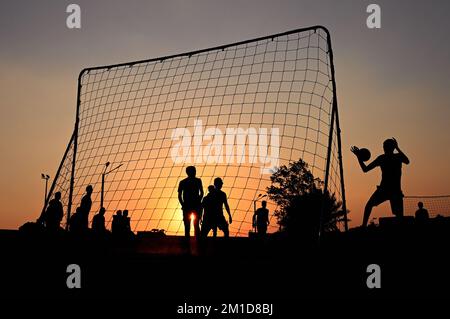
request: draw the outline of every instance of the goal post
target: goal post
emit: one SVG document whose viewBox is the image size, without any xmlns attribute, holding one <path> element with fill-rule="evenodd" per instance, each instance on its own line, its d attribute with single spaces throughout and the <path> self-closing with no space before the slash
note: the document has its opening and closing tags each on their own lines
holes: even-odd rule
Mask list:
<svg viewBox="0 0 450 319">
<path fill-rule="evenodd" d="M 179 235 L 183 233 L 182 212 L 177 198 L 178 184 L 186 176 L 185 167 L 191 165 L 197 168 L 197 176 L 202 179 L 205 192 L 216 176 L 224 180 L 223 189 L 227 195 L 233 218 L 229 234 L 237 236 L 247 235 L 252 228 L 253 207 L 270 184 L 270 175 L 277 167 L 302 158 L 315 176 L 323 181 L 325 190 L 335 195 L 345 213 L 343 228 L 347 229 L 346 206 L 336 85 L 330 34 L 323 26 L 313 26 L 226 45 L 158 58 L 87 68 L 80 72 L 78 80 L 77 105 L 74 132 L 54 179 L 46 203 L 56 191 L 62 192 L 62 200 L 68 220 L 79 203 L 87 185 L 93 185 L 91 217 L 99 211 L 102 176 L 109 162 L 112 168 L 122 165 L 104 177 L 104 202 L 108 224 L 117 210 L 129 209 L 133 231 L 165 229 L 168 234 Z M 278 229 L 273 213 L 277 206 L 267 199 L 271 217 L 269 233 Z"/>
</svg>

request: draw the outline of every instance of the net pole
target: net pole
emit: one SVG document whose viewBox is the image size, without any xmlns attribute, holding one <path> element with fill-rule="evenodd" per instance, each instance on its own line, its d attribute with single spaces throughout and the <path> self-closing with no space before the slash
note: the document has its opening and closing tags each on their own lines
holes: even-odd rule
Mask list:
<svg viewBox="0 0 450 319">
<path fill-rule="evenodd" d="M 69 230 L 69 224 L 70 220 L 72 203 L 73 199 L 73 194 L 75 178 L 76 157 L 77 151 L 78 138 L 79 118 L 79 110 L 81 102 L 80 93 L 81 95 L 81 80 L 85 70 L 82 70 L 79 75 L 78 79 L 77 98 L 76 119 L 74 131 L 73 136 L 73 141 L 74 143 L 73 154 L 71 172 L 70 184 L 67 214 L 66 231 Z"/>
<path fill-rule="evenodd" d="M 333 52 L 331 44 L 331 36 L 327 29 L 326 31 L 327 35 L 327 41 L 330 60 L 330 65 L 331 77 L 333 93 L 333 108 L 332 112 L 335 116 L 338 148 L 338 152 L 339 170 L 341 185 L 342 203 L 342 207 L 344 214 L 344 227 L 345 231 L 348 231 L 348 223 L 346 201 L 345 191 L 344 176 L 342 153 L 341 132 L 339 118 L 337 98 L 337 93 L 335 77 L 335 73 Z M 331 143 L 329 147 L 328 161 L 329 159 L 331 148 Z M 327 163 L 327 174 L 329 174 L 329 162 Z M 332 117 L 331 129 L 333 126 L 334 122 Z M 328 175 L 325 182 L 328 183 Z"/>
<path fill-rule="evenodd" d="M 335 106 L 337 102 L 333 95 L 332 107 L 329 132 L 327 152 L 325 173 L 324 184 L 324 196 L 328 196 L 328 192 L 329 176 L 331 155 L 332 149 L 333 137 L 334 125 L 336 112 Z M 328 54 L 330 61 L 330 69 L 333 65 L 333 59 L 331 47 L 331 42 L 329 37 L 330 35 L 327 29 L 323 28 L 327 35 L 327 40 Z M 319 242 L 321 238 L 323 231 L 323 218 L 325 198 L 322 203 L 322 206 L 319 227 Z M 331 71 L 333 90 L 335 94 L 334 76 L 334 72 Z"/>
</svg>

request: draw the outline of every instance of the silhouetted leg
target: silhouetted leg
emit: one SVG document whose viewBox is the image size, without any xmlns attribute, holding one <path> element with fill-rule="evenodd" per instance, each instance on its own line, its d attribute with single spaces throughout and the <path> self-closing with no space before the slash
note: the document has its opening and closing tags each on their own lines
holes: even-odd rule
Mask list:
<svg viewBox="0 0 450 319">
<path fill-rule="evenodd" d="M 183 212 L 183 219 L 185 230 L 185 237 L 188 238 L 190 237 L 190 221 L 189 214 L 185 212 Z"/>
<path fill-rule="evenodd" d="M 362 226 L 365 227 L 367 226 L 368 222 L 373 206 L 368 202 L 365 207 L 364 212 L 364 214 Z"/>
<path fill-rule="evenodd" d="M 365 227 L 367 226 L 371 212 L 373 207 L 377 206 L 381 203 L 388 199 L 387 198 L 384 192 L 378 188 L 377 189 L 372 195 L 368 201 L 365 207 L 364 212 L 363 222 L 362 226 Z"/>
<path fill-rule="evenodd" d="M 401 218 L 402 218 L 404 214 L 403 198 L 403 194 L 391 198 L 390 202 L 392 212 L 396 217 Z"/>
<path fill-rule="evenodd" d="M 194 222 L 194 233 L 196 238 L 200 238 L 200 229 L 199 220 L 198 216 L 196 216 Z"/>
<path fill-rule="evenodd" d="M 223 233 L 224 231 L 224 237 L 227 238 L 229 237 L 229 229 L 227 224 L 225 228 L 224 226 Z"/>
<path fill-rule="evenodd" d="M 217 236 L 217 227 L 213 227 L 213 237 L 216 238 Z"/>
</svg>

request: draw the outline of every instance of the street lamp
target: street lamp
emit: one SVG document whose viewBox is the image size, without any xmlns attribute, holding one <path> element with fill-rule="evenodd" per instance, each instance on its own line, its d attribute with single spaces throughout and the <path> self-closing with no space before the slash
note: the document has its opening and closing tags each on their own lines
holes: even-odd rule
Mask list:
<svg viewBox="0 0 450 319">
<path fill-rule="evenodd" d="M 44 201 L 44 205 L 45 205 L 47 197 L 47 193 L 48 181 L 50 177 L 49 175 L 42 173 L 41 174 L 41 178 L 45 180 L 45 188 Z"/>
<path fill-rule="evenodd" d="M 110 162 L 106 162 L 108 163 L 105 163 L 105 167 L 103 172 L 102 174 L 102 178 L 101 183 L 102 181 L 101 188 L 101 199 L 100 208 L 105 207 L 103 206 L 104 198 L 104 192 L 105 176 L 115 170 L 116 170 L 122 166 L 124 164 L 121 164 L 114 168 L 108 171 L 106 171 L 108 167 L 110 164 Z"/>
<path fill-rule="evenodd" d="M 260 193 L 253 202 L 254 206 L 254 214 L 256 211 L 256 202 L 265 197 L 267 197 L 267 194 L 264 194 L 264 195 Z M 253 216 L 252 225 L 254 229 L 255 233 L 256 231 L 256 227 L 255 216 L 256 218 L 255 213 Z"/>
</svg>

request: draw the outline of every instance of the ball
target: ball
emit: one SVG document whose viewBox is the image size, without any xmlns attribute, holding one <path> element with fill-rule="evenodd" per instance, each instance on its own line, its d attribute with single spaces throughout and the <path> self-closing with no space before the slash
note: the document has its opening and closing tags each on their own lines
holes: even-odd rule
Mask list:
<svg viewBox="0 0 450 319">
<path fill-rule="evenodd" d="M 363 161 L 368 161 L 370 159 L 371 155 L 370 151 L 369 150 L 365 148 L 361 148 L 358 153 L 358 157 Z"/>
</svg>

